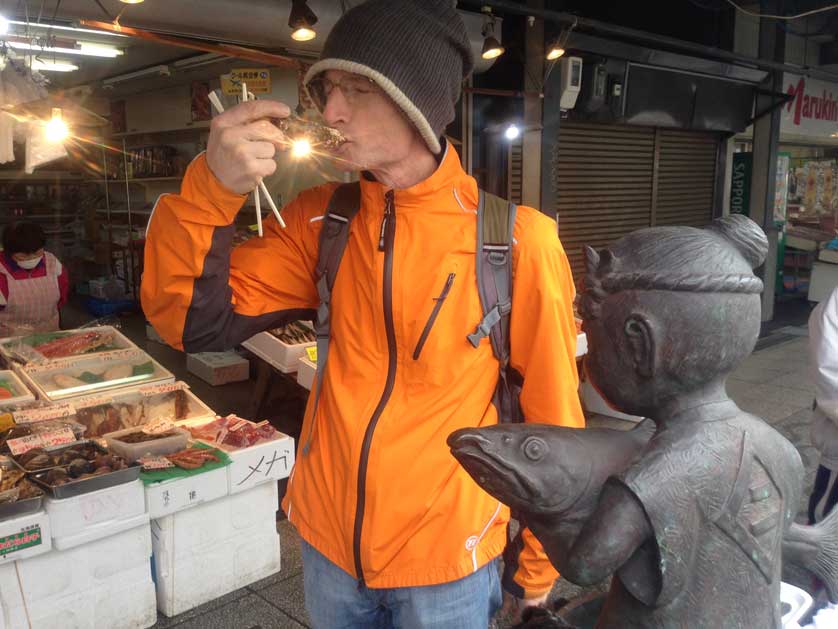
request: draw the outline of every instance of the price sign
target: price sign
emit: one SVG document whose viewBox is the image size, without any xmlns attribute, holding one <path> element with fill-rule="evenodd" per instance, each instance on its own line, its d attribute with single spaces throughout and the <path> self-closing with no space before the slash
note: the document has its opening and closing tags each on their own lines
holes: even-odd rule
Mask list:
<svg viewBox="0 0 838 629">
<path fill-rule="evenodd" d="M 310 346 L 305 348 L 308 359 L 312 362 L 316 364 L 317 362 L 317 346 Z"/>
<path fill-rule="evenodd" d="M 34 448 L 48 448 L 53 446 L 62 445 L 76 441 L 76 438 L 71 429 L 65 426 L 63 428 L 34 435 L 27 436 L 16 439 L 8 440 L 7 443 L 11 453 L 16 456 L 24 453 Z"/>
<path fill-rule="evenodd" d="M 152 396 L 164 393 L 183 390 L 188 390 L 189 388 L 187 384 L 183 382 L 176 382 L 174 383 L 168 383 L 156 385 L 149 385 L 141 387 L 138 389 L 141 394 L 145 396 Z"/>
<path fill-rule="evenodd" d="M 53 405 L 43 408 L 39 408 L 16 411 L 14 414 L 15 422 L 19 424 L 34 423 L 67 418 L 75 415 L 75 410 L 74 405 L 67 403 Z"/>
</svg>

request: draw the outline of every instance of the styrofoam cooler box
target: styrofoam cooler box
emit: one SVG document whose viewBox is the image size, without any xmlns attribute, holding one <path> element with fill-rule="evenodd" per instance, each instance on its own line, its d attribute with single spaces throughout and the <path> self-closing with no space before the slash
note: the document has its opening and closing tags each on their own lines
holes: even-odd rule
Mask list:
<svg viewBox="0 0 838 629">
<path fill-rule="evenodd" d="M 164 481 L 145 486 L 145 499 L 146 509 L 152 519 L 159 518 L 215 500 L 228 494 L 227 467 L 222 467 L 203 473 L 181 478 Z"/>
<path fill-rule="evenodd" d="M 306 348 L 315 346 L 316 342 L 311 342 L 295 344 L 287 344 L 269 332 L 262 332 L 243 342 L 242 346 L 283 373 L 292 373 L 298 370 L 299 360 L 305 353 Z"/>
<path fill-rule="evenodd" d="M 312 389 L 317 369 L 316 363 L 309 360 L 307 356 L 304 356 L 299 359 L 299 364 L 297 374 L 297 381 L 301 386 L 310 391 Z"/>
<path fill-rule="evenodd" d="M 28 627 L 27 615 L 23 597 L 17 575 L 17 562 L 13 561 L 0 566 L 0 629 L 15 629 Z"/>
<path fill-rule="evenodd" d="M 281 438 L 245 448 L 230 451 L 223 446 L 218 446 L 227 453 L 233 462 L 226 469 L 228 473 L 228 490 L 231 495 L 245 491 L 261 483 L 280 480 L 288 477 L 293 467 L 295 454 L 294 439 L 287 435 L 282 434 Z"/>
<path fill-rule="evenodd" d="M 17 569 L 30 624 L 33 629 L 136 629 L 149 627 L 156 622 L 156 597 L 151 571 L 151 544 L 149 519 L 145 516 L 136 520 L 130 529 L 94 540 L 69 550 L 55 550 L 39 557 L 17 562 Z"/>
<path fill-rule="evenodd" d="M 262 483 L 247 491 L 214 501 L 152 521 L 153 564 L 157 591 L 158 609 L 168 617 L 179 614 L 278 572 L 280 568 L 280 544 L 275 521 L 278 498 L 277 483 Z"/>
<path fill-rule="evenodd" d="M 49 552 L 52 548 L 52 541 L 49 516 L 42 510 L 35 513 L 0 521 L 0 565 L 18 560 L 32 557 Z"/>
<path fill-rule="evenodd" d="M 120 522 L 128 522 L 146 513 L 144 489 L 141 480 L 129 482 L 70 498 L 58 499 L 48 497 L 44 498 L 44 507 L 50 518 L 52 535 L 55 547 L 63 549 L 72 548 L 79 534 L 88 533 L 94 528 L 99 532 L 104 532 L 111 525 L 111 529 L 120 528 Z"/>
<path fill-rule="evenodd" d="M 187 360 L 186 365 L 189 372 L 197 376 L 212 386 L 217 386 L 233 382 L 246 381 L 249 377 L 250 362 L 233 351 L 225 352 L 207 352 L 187 354 Z"/>
</svg>

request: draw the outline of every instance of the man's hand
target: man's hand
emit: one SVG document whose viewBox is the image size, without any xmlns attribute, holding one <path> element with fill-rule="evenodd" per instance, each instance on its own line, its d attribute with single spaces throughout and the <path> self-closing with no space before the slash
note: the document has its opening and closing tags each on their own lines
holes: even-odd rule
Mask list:
<svg viewBox="0 0 838 629">
<path fill-rule="evenodd" d="M 508 618 L 511 622 L 516 624 L 521 622 L 521 615 L 524 609 L 531 606 L 538 607 L 545 607 L 550 592 L 548 592 L 536 598 L 524 599 L 516 597 L 505 591 L 503 593 L 503 605 L 501 611 L 502 617 Z"/>
<path fill-rule="evenodd" d="M 214 176 L 229 190 L 238 194 L 247 194 L 257 187 L 259 180 L 274 173 L 276 169 L 274 158 L 277 149 L 283 146 L 286 140 L 284 134 L 268 119 L 289 117 L 290 113 L 289 106 L 277 101 L 262 100 L 241 103 L 213 119 L 210 129 L 207 151 L 207 163 Z"/>
</svg>

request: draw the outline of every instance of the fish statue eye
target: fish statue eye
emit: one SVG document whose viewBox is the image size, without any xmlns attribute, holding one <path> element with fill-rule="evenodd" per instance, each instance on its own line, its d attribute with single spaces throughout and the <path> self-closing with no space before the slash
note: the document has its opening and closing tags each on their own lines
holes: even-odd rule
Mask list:
<svg viewBox="0 0 838 629">
<path fill-rule="evenodd" d="M 538 461 L 544 457 L 548 450 L 548 446 L 542 439 L 535 437 L 531 437 L 525 441 L 522 447 L 526 457 L 532 461 Z"/>
</svg>

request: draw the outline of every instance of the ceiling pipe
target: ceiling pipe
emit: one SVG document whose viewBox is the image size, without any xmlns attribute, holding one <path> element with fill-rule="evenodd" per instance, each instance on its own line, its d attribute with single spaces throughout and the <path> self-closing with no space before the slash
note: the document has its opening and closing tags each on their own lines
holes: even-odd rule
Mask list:
<svg viewBox="0 0 838 629">
<path fill-rule="evenodd" d="M 715 59 L 768 71 L 778 71 L 801 75 L 832 82 L 838 82 L 838 74 L 813 67 L 772 61 L 748 56 L 713 47 L 695 43 L 582 17 L 568 13 L 545 9 L 532 8 L 506 0 L 460 0 L 460 4 L 467 4 L 479 7 L 488 6 L 500 11 L 525 16 L 534 16 L 550 22 L 566 25 L 576 24 L 576 29 L 589 30 L 635 41 Z"/>
</svg>

